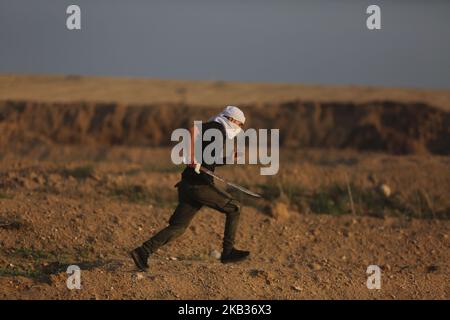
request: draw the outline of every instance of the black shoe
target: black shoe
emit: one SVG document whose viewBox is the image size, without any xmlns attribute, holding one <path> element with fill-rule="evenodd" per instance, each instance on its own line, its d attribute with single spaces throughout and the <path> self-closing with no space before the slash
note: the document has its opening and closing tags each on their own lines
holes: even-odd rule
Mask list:
<svg viewBox="0 0 450 320">
<path fill-rule="evenodd" d="M 250 253 L 249 251 L 245 251 L 239 250 L 233 248 L 232 250 L 226 253 L 222 253 L 221 260 L 222 263 L 227 263 L 238 262 L 244 260 L 248 257 Z"/>
<path fill-rule="evenodd" d="M 130 254 L 134 262 L 139 269 L 142 270 L 148 269 L 149 267 L 147 262 L 149 255 L 146 250 L 141 247 L 137 247 L 139 248 L 134 249 Z"/>
</svg>

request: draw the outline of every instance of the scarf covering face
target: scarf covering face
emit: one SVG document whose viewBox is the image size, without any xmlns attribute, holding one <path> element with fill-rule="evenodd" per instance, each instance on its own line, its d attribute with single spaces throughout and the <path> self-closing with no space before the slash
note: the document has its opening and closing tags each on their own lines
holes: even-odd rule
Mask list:
<svg viewBox="0 0 450 320">
<path fill-rule="evenodd" d="M 238 108 L 234 106 L 227 106 L 221 113 L 209 119 L 208 121 L 214 121 L 220 123 L 224 126 L 226 133 L 227 139 L 232 139 L 237 136 L 242 129 L 236 124 L 227 119 L 226 116 L 230 117 L 244 124 L 245 122 L 245 117 L 242 111 Z"/>
</svg>

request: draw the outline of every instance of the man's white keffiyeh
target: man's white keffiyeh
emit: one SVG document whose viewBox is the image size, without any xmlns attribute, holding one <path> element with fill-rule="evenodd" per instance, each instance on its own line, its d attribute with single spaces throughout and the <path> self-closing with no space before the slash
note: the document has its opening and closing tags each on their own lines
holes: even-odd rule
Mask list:
<svg viewBox="0 0 450 320">
<path fill-rule="evenodd" d="M 220 123 L 224 126 L 226 133 L 228 139 L 232 139 L 237 136 L 242 129 L 236 124 L 227 119 L 226 116 L 234 119 L 242 123 L 245 123 L 245 117 L 243 112 L 238 108 L 234 106 L 228 106 L 219 114 L 209 119 L 209 121 L 214 121 Z"/>
</svg>

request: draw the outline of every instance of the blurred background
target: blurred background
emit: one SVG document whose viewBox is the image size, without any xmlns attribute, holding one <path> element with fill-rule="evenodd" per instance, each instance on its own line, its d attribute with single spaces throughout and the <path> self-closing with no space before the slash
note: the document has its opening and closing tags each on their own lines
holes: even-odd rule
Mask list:
<svg viewBox="0 0 450 320">
<path fill-rule="evenodd" d="M 353 0 L 310 0 L 306 1 L 284 0 L 251 0 L 243 1 L 193 0 L 189 1 L 133 0 L 125 2 L 118 0 L 75 1 L 63 0 L 0 0 L 0 73 L 19 73 L 76 74 L 85 75 L 120 76 L 205 80 L 284 82 L 297 82 L 311 84 L 344 84 L 438 88 L 448 88 L 450 84 L 450 43 L 447 39 L 450 32 L 450 2 L 445 0 L 420 1 L 416 0 L 383 1 Z M 71 3 L 81 6 L 82 31 L 66 30 L 66 9 Z M 382 30 L 371 31 L 366 28 L 366 9 L 371 3 L 381 6 Z"/>
</svg>

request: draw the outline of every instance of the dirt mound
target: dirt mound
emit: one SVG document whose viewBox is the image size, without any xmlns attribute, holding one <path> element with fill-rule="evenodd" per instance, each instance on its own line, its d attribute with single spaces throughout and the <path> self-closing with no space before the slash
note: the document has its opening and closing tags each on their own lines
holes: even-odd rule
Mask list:
<svg viewBox="0 0 450 320">
<path fill-rule="evenodd" d="M 385 101 L 360 104 L 348 103 L 318 103 L 294 101 L 278 104 L 251 105 L 243 107 L 248 116 L 248 127 L 261 128 L 280 128 L 280 146 L 372 150 L 396 154 L 426 153 L 443 154 L 450 154 L 450 113 L 432 107 L 422 103 L 408 104 Z M 102 146 L 118 145 L 137 146 L 165 146 L 171 143 L 169 138 L 172 131 L 177 128 L 189 126 L 193 120 L 205 120 L 221 109 L 172 104 L 130 105 L 95 103 L 42 103 L 18 101 L 5 101 L 0 103 L 0 146 L 26 146 L 38 143 L 75 144 Z"/>
</svg>

